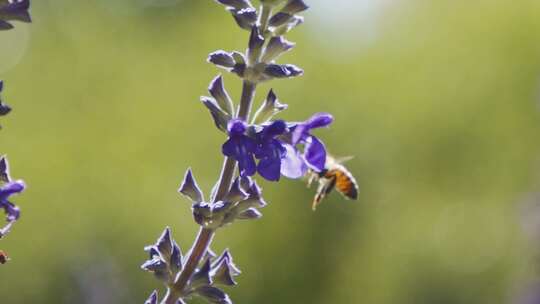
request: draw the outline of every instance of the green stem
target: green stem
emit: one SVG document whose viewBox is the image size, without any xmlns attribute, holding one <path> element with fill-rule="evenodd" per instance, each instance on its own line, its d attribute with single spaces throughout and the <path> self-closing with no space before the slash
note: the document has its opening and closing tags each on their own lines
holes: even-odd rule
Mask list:
<svg viewBox="0 0 540 304">
<path fill-rule="evenodd" d="M 180 275 L 173 286 L 169 287 L 168 291 L 161 304 L 176 304 L 178 299 L 182 297 L 182 293 L 196 269 L 212 241 L 215 231 L 201 227 L 192 247 L 191 252 Z M 229 190 L 236 168 L 236 161 L 230 158 L 225 158 L 224 163 L 219 181 L 218 189 L 215 196 L 214 201 L 217 201 L 223 198 Z M 238 117 L 242 119 L 247 120 L 251 111 L 251 107 L 255 93 L 256 85 L 248 82 L 244 81 L 242 91 L 242 95 L 238 112 Z"/>
</svg>

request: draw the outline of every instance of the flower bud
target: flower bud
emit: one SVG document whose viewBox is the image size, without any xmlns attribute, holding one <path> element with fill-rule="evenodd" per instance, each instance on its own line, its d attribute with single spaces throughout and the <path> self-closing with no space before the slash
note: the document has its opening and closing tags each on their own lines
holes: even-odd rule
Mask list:
<svg viewBox="0 0 540 304">
<path fill-rule="evenodd" d="M 252 28 L 250 37 L 248 45 L 248 62 L 252 64 L 258 61 L 259 58 L 261 53 L 264 42 L 265 41 L 263 36 L 261 35 L 257 26 L 253 26 Z"/>
<path fill-rule="evenodd" d="M 208 109 L 213 118 L 215 124 L 218 129 L 225 132 L 227 129 L 227 125 L 229 121 L 232 117 L 226 113 L 219 107 L 214 99 L 206 97 L 202 96 L 204 97 L 201 97 L 201 101 Z"/>
<path fill-rule="evenodd" d="M 304 22 L 304 18 L 300 16 L 293 16 L 293 18 L 288 21 L 289 22 L 273 29 L 273 35 L 276 36 L 280 36 L 284 35 L 294 28 L 298 26 Z"/>
<path fill-rule="evenodd" d="M 228 7 L 230 7 L 239 10 L 246 8 L 252 7 L 252 6 L 249 0 L 215 0 L 219 3 Z"/>
<path fill-rule="evenodd" d="M 188 169 L 185 174 L 183 181 L 178 191 L 179 192 L 185 196 L 187 196 L 192 201 L 198 203 L 202 202 L 204 199 L 203 194 L 198 185 L 192 173 L 191 168 L 188 168 Z"/>
<path fill-rule="evenodd" d="M 209 54 L 207 61 L 216 65 L 216 66 L 224 68 L 229 69 L 233 68 L 235 66 L 235 62 L 232 56 L 232 55 L 227 52 L 222 50 L 219 50 Z"/>
<path fill-rule="evenodd" d="M 299 13 L 308 9 L 310 7 L 302 0 L 289 0 L 286 5 L 282 8 L 280 12 L 286 13 L 292 15 Z"/>
<path fill-rule="evenodd" d="M 294 18 L 294 15 L 282 12 L 278 12 L 270 18 L 269 22 L 269 26 L 274 27 L 278 27 L 287 23 Z"/>
<path fill-rule="evenodd" d="M 197 271 L 192 277 L 190 283 L 190 287 L 195 288 L 197 288 L 203 286 L 208 286 L 212 284 L 212 281 L 210 277 L 210 259 L 206 259 L 206 260 L 203 264 L 203 266 L 199 269 Z"/>
<path fill-rule="evenodd" d="M 237 217 L 239 219 L 250 220 L 254 219 L 258 219 L 262 217 L 262 213 L 257 210 L 258 209 L 252 208 L 250 208 L 240 213 Z"/>
<path fill-rule="evenodd" d="M 232 115 L 234 110 L 233 109 L 233 103 L 230 97 L 224 87 L 222 76 L 218 75 L 217 77 L 212 80 L 208 89 L 209 93 L 212 95 L 219 105 L 221 109 L 223 109 L 227 114 Z"/>
<path fill-rule="evenodd" d="M 147 300 L 146 299 L 145 304 L 158 304 L 158 295 L 156 290 L 154 290 Z"/>
<path fill-rule="evenodd" d="M 243 8 L 245 9 L 238 10 L 234 9 L 230 9 L 230 11 L 236 22 L 242 29 L 250 30 L 256 23 L 258 18 L 256 9 L 252 8 Z"/>
<path fill-rule="evenodd" d="M 284 65 L 270 64 L 268 65 L 267 65 L 264 71 L 264 74 L 270 77 L 277 78 L 287 78 L 292 77 L 299 76 L 303 74 L 303 72 L 301 69 L 294 65 L 288 64 Z"/>
<path fill-rule="evenodd" d="M 204 286 L 197 289 L 196 292 L 198 295 L 204 298 L 209 302 L 213 304 L 232 304 L 232 302 L 227 294 L 220 289 L 215 287 L 208 286 Z"/>
<path fill-rule="evenodd" d="M 268 44 L 265 49 L 262 59 L 262 62 L 268 63 L 274 60 L 282 54 L 293 48 L 295 44 L 286 40 L 281 36 L 271 38 Z"/>
<path fill-rule="evenodd" d="M 257 124 L 261 124 L 266 122 L 273 118 L 275 115 L 284 110 L 287 109 L 288 105 L 280 103 L 273 91 L 271 89 L 266 99 L 257 111 L 254 117 L 254 122 Z"/>
</svg>

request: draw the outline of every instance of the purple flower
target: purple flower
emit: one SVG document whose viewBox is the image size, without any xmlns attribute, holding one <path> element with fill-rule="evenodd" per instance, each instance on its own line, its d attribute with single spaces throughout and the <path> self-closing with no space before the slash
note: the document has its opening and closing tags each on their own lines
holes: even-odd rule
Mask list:
<svg viewBox="0 0 540 304">
<path fill-rule="evenodd" d="M 9 201 L 10 196 L 20 193 L 25 189 L 25 183 L 19 180 L 17 181 L 9 182 L 1 186 L 0 187 L 0 207 L 4 210 L 8 224 L 0 230 L 0 237 L 6 234 L 10 227 L 12 222 L 16 221 L 20 216 L 20 209 L 15 205 Z"/>
<path fill-rule="evenodd" d="M 0 208 L 4 210 L 8 224 L 0 229 L 0 238 L 6 234 L 9 230 L 13 222 L 17 220 L 20 216 L 20 209 L 9 200 L 11 196 L 22 192 L 25 188 L 25 184 L 22 180 L 12 181 L 9 174 L 9 168 L 6 157 L 0 157 L 0 183 L 4 182 L 0 186 Z"/>
<path fill-rule="evenodd" d="M 13 25 L 7 21 L 12 21 L 31 22 L 31 19 L 28 10 L 30 6 L 30 0 L 14 0 L 8 1 L 4 0 L 0 2 L 0 30 L 8 30 L 13 28 Z"/>
<path fill-rule="evenodd" d="M 283 134 L 287 131 L 287 124 L 282 120 L 276 120 L 264 126 L 261 131 L 257 133 L 257 148 L 255 152 L 256 158 L 260 160 L 257 166 L 258 173 L 264 178 L 270 181 L 279 181 L 281 173 L 281 167 L 282 159 L 287 155 L 283 142 L 275 138 Z"/>
<path fill-rule="evenodd" d="M 294 146 L 300 143 L 304 144 L 304 152 L 303 157 L 309 167 L 317 172 L 324 170 L 326 159 L 326 150 L 324 144 L 315 136 L 311 135 L 310 131 L 313 129 L 329 126 L 333 121 L 333 115 L 326 113 L 316 113 L 309 119 L 292 127 L 292 145 Z"/>
<path fill-rule="evenodd" d="M 229 139 L 222 145 L 222 153 L 226 156 L 230 157 L 237 161 L 239 166 L 240 174 L 242 177 L 255 175 L 256 170 L 256 165 L 254 156 L 257 146 L 255 140 L 246 135 L 247 125 L 244 121 L 237 119 L 233 119 L 228 124 Z"/>
<path fill-rule="evenodd" d="M 1 97 L 0 98 L 0 116 L 3 116 L 8 114 L 11 110 L 11 108 L 7 105 L 3 103 Z M 3 88 L 3 81 L 0 80 L 0 93 L 2 92 Z M 0 26 L 1 28 L 1 24 L 0 22 Z"/>
</svg>

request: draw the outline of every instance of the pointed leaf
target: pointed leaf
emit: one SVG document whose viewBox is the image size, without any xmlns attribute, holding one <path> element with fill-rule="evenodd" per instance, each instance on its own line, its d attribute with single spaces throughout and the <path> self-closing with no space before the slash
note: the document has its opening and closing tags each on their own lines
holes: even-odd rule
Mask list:
<svg viewBox="0 0 540 304">
<path fill-rule="evenodd" d="M 178 191 L 189 198 L 194 202 L 198 203 L 203 201 L 204 199 L 203 194 L 198 185 L 192 173 L 191 168 L 188 168 L 188 169 L 185 174 L 184 179 Z"/>
</svg>

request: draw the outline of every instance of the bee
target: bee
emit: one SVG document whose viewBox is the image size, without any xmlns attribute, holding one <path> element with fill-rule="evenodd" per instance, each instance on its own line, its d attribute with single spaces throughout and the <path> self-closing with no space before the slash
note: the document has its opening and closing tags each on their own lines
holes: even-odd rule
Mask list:
<svg viewBox="0 0 540 304">
<path fill-rule="evenodd" d="M 0 264 L 5 264 L 9 259 L 7 255 L 4 251 L 0 250 Z"/>
<path fill-rule="evenodd" d="M 358 194 L 358 184 L 353 176 L 350 172 L 343 164 L 345 162 L 353 158 L 351 157 L 337 159 L 329 155 L 328 155 L 326 160 L 325 169 L 320 172 L 309 171 L 308 176 L 308 186 L 309 188 L 314 181 L 318 181 L 318 188 L 312 204 L 312 209 L 315 210 L 325 197 L 328 194 L 335 188 L 347 199 L 357 200 Z"/>
</svg>

